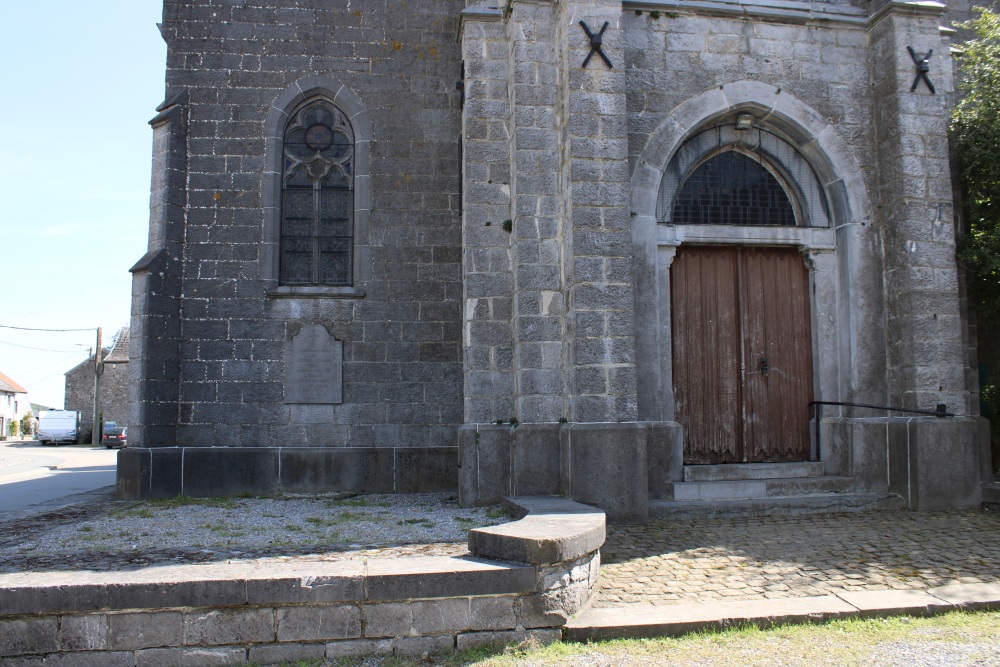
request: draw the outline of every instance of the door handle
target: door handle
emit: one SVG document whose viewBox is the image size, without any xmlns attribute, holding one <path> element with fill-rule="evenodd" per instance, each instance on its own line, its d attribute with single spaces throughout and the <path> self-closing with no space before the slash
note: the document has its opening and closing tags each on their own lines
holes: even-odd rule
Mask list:
<svg viewBox="0 0 1000 667">
<path fill-rule="evenodd" d="M 769 364 L 767 356 L 762 356 L 759 360 L 757 366 L 758 370 L 760 371 L 761 375 L 767 377 L 769 369 Z"/>
</svg>

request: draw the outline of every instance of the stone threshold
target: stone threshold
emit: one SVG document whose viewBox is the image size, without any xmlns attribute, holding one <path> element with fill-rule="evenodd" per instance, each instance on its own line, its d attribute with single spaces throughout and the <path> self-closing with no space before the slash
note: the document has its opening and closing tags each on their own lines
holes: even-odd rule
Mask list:
<svg viewBox="0 0 1000 667">
<path fill-rule="evenodd" d="M 573 641 L 583 641 L 680 635 L 701 630 L 722 630 L 732 627 L 747 626 L 768 627 L 784 624 L 817 623 L 839 618 L 863 618 L 905 615 L 924 616 L 959 610 L 1000 610 L 1000 583 L 985 584 L 958 584 L 923 590 L 899 590 L 846 592 L 835 595 L 796 598 L 680 604 L 663 606 L 637 605 L 615 608 L 589 608 L 570 620 L 565 626 L 564 637 Z"/>
</svg>

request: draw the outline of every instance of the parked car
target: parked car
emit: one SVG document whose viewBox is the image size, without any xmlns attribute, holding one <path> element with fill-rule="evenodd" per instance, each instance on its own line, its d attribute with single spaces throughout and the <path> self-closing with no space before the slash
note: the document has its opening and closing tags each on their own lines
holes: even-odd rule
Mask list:
<svg viewBox="0 0 1000 667">
<path fill-rule="evenodd" d="M 104 444 L 106 448 L 110 449 L 116 446 L 123 447 L 127 447 L 127 427 L 116 427 L 106 429 L 102 438 L 102 444 Z"/>
</svg>

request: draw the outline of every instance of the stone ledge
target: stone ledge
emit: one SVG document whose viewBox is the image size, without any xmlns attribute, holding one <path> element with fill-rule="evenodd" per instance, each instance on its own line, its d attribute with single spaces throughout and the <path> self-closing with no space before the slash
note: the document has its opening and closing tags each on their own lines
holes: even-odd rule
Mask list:
<svg viewBox="0 0 1000 667">
<path fill-rule="evenodd" d="M 490 562 L 474 558 L 414 557 L 363 562 L 268 565 L 266 572 L 254 564 L 214 564 L 167 566 L 127 572 L 63 572 L 0 575 L 0 616 L 143 609 L 222 607 L 269 604 L 298 604 L 490 595 L 515 595 L 534 592 L 536 585 L 535 568 L 525 565 Z"/>
<path fill-rule="evenodd" d="M 497 560 L 538 565 L 576 560 L 599 549 L 605 541 L 605 512 L 567 499 L 555 497 L 510 497 L 504 499 L 519 520 L 507 524 L 470 530 L 468 538 L 469 550 L 473 555 Z"/>
<path fill-rule="evenodd" d="M 882 617 L 897 615 L 932 615 L 960 609 L 974 609 L 987 610 L 1000 608 L 1000 583 L 953 585 L 923 590 L 887 591 L 870 591 L 813 597 L 681 604 L 655 607 L 635 605 L 623 608 L 591 608 L 566 623 L 566 639 L 580 641 L 678 635 L 696 631 L 727 628 L 736 625 L 753 625 L 763 627 L 791 623 L 815 623 L 837 618 Z"/>
</svg>

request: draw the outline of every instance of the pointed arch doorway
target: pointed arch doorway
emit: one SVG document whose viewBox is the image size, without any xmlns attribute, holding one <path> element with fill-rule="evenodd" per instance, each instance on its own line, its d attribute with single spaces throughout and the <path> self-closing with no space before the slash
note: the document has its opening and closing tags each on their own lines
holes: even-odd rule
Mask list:
<svg viewBox="0 0 1000 667">
<path fill-rule="evenodd" d="M 671 321 L 674 393 L 677 421 L 684 426 L 684 464 L 715 464 L 804 461 L 810 458 L 809 407 L 813 395 L 811 312 L 808 273 L 798 248 L 778 245 L 680 245 L 671 268 Z M 736 150 L 723 150 L 691 167 L 674 201 L 671 219 L 674 224 L 793 227 L 803 216 L 789 192 L 794 186 L 766 163 Z"/>
</svg>

